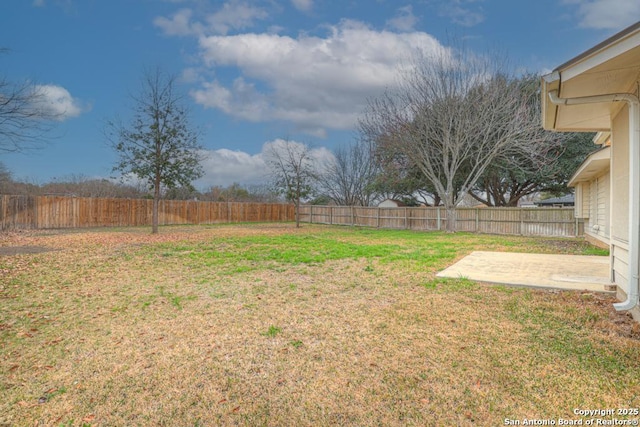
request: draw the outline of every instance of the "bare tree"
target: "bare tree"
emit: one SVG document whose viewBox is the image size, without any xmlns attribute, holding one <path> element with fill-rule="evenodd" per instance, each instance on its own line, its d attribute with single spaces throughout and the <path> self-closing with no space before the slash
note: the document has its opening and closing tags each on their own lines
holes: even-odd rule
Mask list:
<svg viewBox="0 0 640 427">
<path fill-rule="evenodd" d="M 143 186 L 136 186 L 102 178 L 101 179 L 91 178 L 81 174 L 72 174 L 62 177 L 53 179 L 49 182 L 40 185 L 40 190 L 41 194 L 58 194 L 71 195 L 79 197 L 112 198 L 141 198 L 148 195 L 148 193 Z"/>
<path fill-rule="evenodd" d="M 60 114 L 51 109 L 46 107 L 46 97 L 45 88 L 29 81 L 25 81 L 18 83 L 11 82 L 4 77 L 0 77 L 0 153 L 22 152 L 41 147 L 45 142 L 44 136 L 52 130 L 55 125 L 54 121 L 60 119 Z M 0 54 L 5 53 L 8 49 L 0 49 Z"/>
<path fill-rule="evenodd" d="M 374 201 L 378 194 L 375 187 L 375 182 L 378 172 L 378 168 L 374 156 L 373 147 L 367 141 L 361 140 L 346 147 L 340 147 L 333 151 L 333 157 L 326 161 L 318 177 L 321 192 L 327 196 L 338 205 L 351 206 L 368 206 Z"/>
<path fill-rule="evenodd" d="M 360 124 L 361 134 L 374 143 L 383 145 L 388 149 L 396 150 L 411 160 L 433 187 L 447 211 L 447 230 L 455 231 L 455 208 L 464 195 L 471 189 L 494 159 L 505 156 L 523 144 L 534 146 L 542 137 L 538 121 L 532 121 L 528 99 L 522 95 L 512 78 L 504 74 L 502 63 L 494 57 L 474 55 L 463 49 L 457 50 L 451 49 L 432 56 L 416 59 L 410 72 L 401 81 L 398 89 L 372 101 Z"/>
<path fill-rule="evenodd" d="M 4 163 L 0 162 L 0 194 L 10 194 L 13 187 L 14 182 L 11 171 L 8 169 Z"/>
<path fill-rule="evenodd" d="M 140 93 L 132 98 L 135 104 L 133 111 L 133 119 L 127 126 L 118 121 L 109 121 L 105 130 L 108 140 L 119 155 L 119 163 L 112 169 L 125 175 L 131 174 L 146 182 L 153 194 L 152 233 L 158 233 L 158 209 L 162 186 L 172 189 L 180 186 L 192 189 L 192 181 L 203 175 L 201 147 L 198 143 L 198 136 L 189 123 L 188 112 L 182 103 L 182 96 L 175 91 L 175 77 L 163 73 L 159 68 L 152 72 L 145 72 Z"/>
<path fill-rule="evenodd" d="M 265 153 L 265 160 L 270 170 L 274 185 L 277 189 L 285 195 L 286 199 L 294 203 L 295 207 L 296 227 L 300 227 L 300 222 L 299 211 L 301 200 L 312 193 L 314 178 L 315 180 L 314 163 L 311 154 L 310 147 L 306 144 L 285 140 L 279 140 L 270 144 Z"/>
</svg>

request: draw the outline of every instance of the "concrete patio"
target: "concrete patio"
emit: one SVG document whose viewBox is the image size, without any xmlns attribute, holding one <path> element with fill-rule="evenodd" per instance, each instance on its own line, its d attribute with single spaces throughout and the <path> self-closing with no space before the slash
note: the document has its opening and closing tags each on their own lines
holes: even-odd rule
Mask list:
<svg viewBox="0 0 640 427">
<path fill-rule="evenodd" d="M 461 260 L 437 274 L 438 277 L 459 278 L 464 278 L 477 281 L 509 285 L 568 290 L 585 290 L 599 292 L 610 292 L 610 278 L 609 257 L 601 256 L 556 255 L 475 251 Z"/>
</svg>

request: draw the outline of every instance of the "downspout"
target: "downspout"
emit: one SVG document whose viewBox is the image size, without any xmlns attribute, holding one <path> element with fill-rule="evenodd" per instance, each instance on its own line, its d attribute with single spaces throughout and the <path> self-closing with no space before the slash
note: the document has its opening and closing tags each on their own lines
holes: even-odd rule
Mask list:
<svg viewBox="0 0 640 427">
<path fill-rule="evenodd" d="M 639 301 L 639 279 L 640 231 L 640 99 L 634 94 L 624 93 L 572 98 L 559 98 L 556 91 L 549 91 L 549 98 L 552 103 L 558 105 L 574 105 L 592 103 L 623 101 L 629 104 L 629 263 L 628 267 L 629 289 L 626 300 L 622 302 L 613 304 L 614 308 L 618 311 L 630 310 L 637 306 Z"/>
</svg>

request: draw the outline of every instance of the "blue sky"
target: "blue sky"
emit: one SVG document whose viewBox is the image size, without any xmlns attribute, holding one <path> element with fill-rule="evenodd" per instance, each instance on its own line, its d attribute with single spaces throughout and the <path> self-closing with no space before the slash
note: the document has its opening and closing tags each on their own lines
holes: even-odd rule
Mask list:
<svg viewBox="0 0 640 427">
<path fill-rule="evenodd" d="M 201 142 L 208 152 L 204 177 L 195 183 L 198 188 L 235 183 L 249 184 L 264 182 L 266 170 L 261 155 L 265 145 L 282 138 L 311 144 L 320 154 L 354 140 L 356 122 L 367 101 L 395 83 L 397 66 L 408 61 L 415 49 L 430 52 L 453 39 L 464 39 L 470 49 L 479 52 L 502 50 L 517 69 L 545 73 L 640 19 L 640 0 L 426 0 L 404 1 L 378 0 L 44 0 L 3 0 L 0 9 L 0 46 L 11 50 L 0 57 L 0 74 L 14 82 L 29 80 L 47 87 L 53 108 L 64 114 L 45 149 L 21 154 L 0 154 L 0 159 L 18 179 L 39 183 L 71 176 L 111 177 L 117 155 L 106 145 L 103 130 L 105 121 L 117 115 L 126 120 L 131 109 L 130 94 L 136 93 L 144 69 L 158 66 L 179 77 L 179 84 L 192 114 L 192 123 L 203 131 Z"/>
</svg>

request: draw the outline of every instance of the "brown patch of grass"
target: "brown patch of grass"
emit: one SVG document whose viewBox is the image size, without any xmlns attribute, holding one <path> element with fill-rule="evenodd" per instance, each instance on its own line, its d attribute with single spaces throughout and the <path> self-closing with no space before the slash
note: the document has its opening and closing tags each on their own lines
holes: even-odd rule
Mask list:
<svg viewBox="0 0 640 427">
<path fill-rule="evenodd" d="M 425 234 L 308 226 L 298 230 L 288 225 L 244 225 L 205 227 L 166 227 L 155 237 L 145 229 L 101 230 L 20 235 L 12 242 L 61 249 L 54 252 L 18 255 L 1 259 L 2 284 L 0 288 L 0 424 L 31 425 L 255 425 L 502 425 L 503 418 L 573 418 L 573 408 L 637 407 L 640 403 L 640 345 L 637 325 L 611 310 L 612 297 L 588 293 L 536 291 L 433 278 L 435 271 L 474 249 L 523 251 L 530 247 L 575 251 L 575 247 L 545 246 L 544 240 L 474 235 Z M 310 262 L 247 255 L 271 249 L 265 243 L 283 238 L 290 245 L 299 245 L 296 236 L 302 238 L 298 251 L 315 250 L 330 241 L 359 245 L 376 245 L 376 256 L 348 257 L 351 246 L 336 246 L 344 257 Z M 203 251 L 230 254 L 226 265 L 190 256 Z"/>
</svg>

